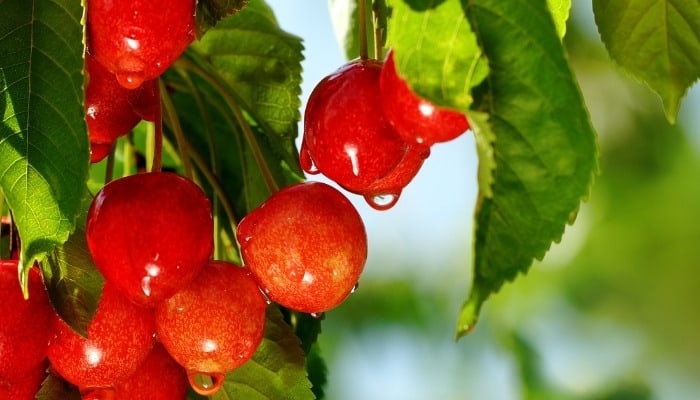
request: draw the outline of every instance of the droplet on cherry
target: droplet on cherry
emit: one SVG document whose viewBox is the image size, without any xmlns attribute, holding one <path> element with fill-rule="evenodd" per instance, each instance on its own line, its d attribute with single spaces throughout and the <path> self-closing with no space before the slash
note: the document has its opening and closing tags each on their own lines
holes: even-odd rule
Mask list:
<svg viewBox="0 0 700 400">
<path fill-rule="evenodd" d="M 196 371 L 187 371 L 187 374 L 190 385 L 195 392 L 204 396 L 210 396 L 217 392 L 222 387 L 225 380 L 225 374 L 221 373 L 204 373 Z"/>
</svg>

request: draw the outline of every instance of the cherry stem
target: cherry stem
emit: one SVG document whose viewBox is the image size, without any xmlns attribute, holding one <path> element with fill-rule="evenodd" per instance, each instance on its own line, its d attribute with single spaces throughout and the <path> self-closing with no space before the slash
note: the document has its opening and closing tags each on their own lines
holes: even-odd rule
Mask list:
<svg viewBox="0 0 700 400">
<path fill-rule="evenodd" d="M 235 91 L 231 88 L 230 84 L 216 74 L 189 60 L 181 58 L 177 62 L 182 66 L 194 72 L 219 92 L 240 126 L 241 130 L 246 141 L 249 145 L 254 159 L 260 170 L 267 187 L 273 193 L 280 190 L 266 162 L 261 149 L 253 132 L 241 109 L 238 104 L 243 100 L 234 98 Z M 261 120 L 253 115 L 251 115 L 259 124 Z M 263 126 L 264 130 L 270 128 Z"/>
<path fill-rule="evenodd" d="M 185 136 L 173 102 L 166 89 L 162 80 L 159 80 L 159 84 L 160 96 L 163 109 L 163 115 L 167 122 L 175 137 L 185 176 L 192 180 L 194 177 L 191 163 L 187 153 L 188 147 L 186 144 Z"/>
<path fill-rule="evenodd" d="M 368 58 L 367 30 L 366 21 L 366 0 L 359 0 L 358 4 L 359 36 L 359 42 L 360 60 L 367 60 Z"/>
<path fill-rule="evenodd" d="M 383 32 L 379 22 L 380 14 L 380 1 L 374 1 L 372 10 L 374 34 L 373 38 L 374 42 L 375 58 L 377 60 L 383 60 L 383 45 L 382 40 Z"/>
<path fill-rule="evenodd" d="M 159 100 L 158 104 L 156 108 L 155 121 L 154 120 L 155 128 L 154 147 L 153 156 L 153 160 L 151 170 L 153 172 L 161 172 L 162 168 L 163 135 L 163 129 L 162 118 L 163 114 L 162 109 L 162 100 Z M 160 93 L 160 84 L 155 88 L 156 92 L 156 97 L 160 98 L 159 91 Z"/>
</svg>

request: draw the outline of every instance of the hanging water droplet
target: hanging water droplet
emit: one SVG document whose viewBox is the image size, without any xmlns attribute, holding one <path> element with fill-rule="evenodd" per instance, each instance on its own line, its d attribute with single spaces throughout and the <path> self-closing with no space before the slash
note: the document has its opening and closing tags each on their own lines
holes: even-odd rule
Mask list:
<svg viewBox="0 0 700 400">
<path fill-rule="evenodd" d="M 352 289 L 350 293 L 355 293 L 359 287 L 359 282 L 356 282 Z"/>
<path fill-rule="evenodd" d="M 129 71 L 121 72 L 115 74 L 117 80 L 122 87 L 129 89 L 136 89 L 142 84 L 144 80 L 142 74 L 137 72 Z"/>
<path fill-rule="evenodd" d="M 323 312 L 318 312 L 320 313 L 310 313 L 310 316 L 313 318 L 318 319 L 322 317 L 323 316 Z"/>
<path fill-rule="evenodd" d="M 302 142 L 300 153 L 300 164 L 303 170 L 308 173 L 314 175 L 320 172 L 315 164 L 305 143 Z"/>
<path fill-rule="evenodd" d="M 398 201 L 400 195 L 399 193 L 391 194 L 369 195 L 365 195 L 364 197 L 367 203 L 373 208 L 377 210 L 382 211 L 387 210 L 393 207 Z"/>
<path fill-rule="evenodd" d="M 258 287 L 259 290 L 262 295 L 263 298 L 268 305 L 272 304 L 272 301 L 269 297 L 267 293 L 267 291 L 262 288 Z"/>
<path fill-rule="evenodd" d="M 225 374 L 221 373 L 206 373 L 188 370 L 187 374 L 190 385 L 194 391 L 203 396 L 211 396 L 219 390 L 223 384 L 225 379 Z"/>
</svg>

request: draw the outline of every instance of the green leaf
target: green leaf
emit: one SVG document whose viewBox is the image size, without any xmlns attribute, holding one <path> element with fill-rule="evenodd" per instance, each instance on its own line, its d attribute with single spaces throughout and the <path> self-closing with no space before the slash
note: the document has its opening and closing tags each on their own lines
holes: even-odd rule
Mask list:
<svg viewBox="0 0 700 400">
<path fill-rule="evenodd" d="M 249 2 L 245 0 L 199 0 L 197 3 L 197 7 L 195 16 L 196 26 L 198 32 L 197 36 L 200 37 L 207 31 L 213 27 L 222 19 L 229 15 L 234 14 L 244 7 Z"/>
<path fill-rule="evenodd" d="M 72 233 L 64 244 L 58 246 L 51 252 L 42 266 L 44 281 L 52 304 L 60 317 L 75 331 L 84 337 L 87 337 L 87 326 L 96 312 L 100 297 L 104 280 L 94 265 L 92 258 L 88 249 L 84 230 L 80 227 Z"/>
<path fill-rule="evenodd" d="M 566 23 L 568 19 L 571 6 L 571 0 L 547 0 L 547 4 L 551 14 L 556 27 L 557 32 L 560 38 L 564 38 L 566 31 Z"/>
<path fill-rule="evenodd" d="M 50 373 L 44 381 L 40 389 L 35 396 L 37 400 L 80 400 L 81 396 L 77 387 L 72 385 L 61 378 L 57 375 Z"/>
<path fill-rule="evenodd" d="M 264 121 L 275 136 L 270 138 L 271 141 L 280 141 L 289 146 L 294 146 L 291 140 L 297 136 L 301 102 L 299 98 L 301 91 L 301 61 L 303 60 L 301 39 L 282 30 L 269 6 L 263 1 L 253 1 L 238 13 L 223 20 L 200 41 L 193 44 L 193 48 L 204 55 L 234 89 L 242 102 L 241 107 L 253 114 L 258 121 Z"/>
<path fill-rule="evenodd" d="M 560 240 L 566 225 L 573 221 L 581 201 L 588 193 L 592 178 L 597 169 L 597 152 L 594 132 L 580 92 L 566 59 L 562 46 L 544 0 L 470 0 L 465 9 L 489 61 L 491 72 L 484 86 L 479 88 L 479 107 L 491 117 L 486 121 L 482 118 L 474 120 L 476 135 L 486 131 L 489 137 L 477 139 L 491 144 L 491 153 L 480 148 L 480 162 L 495 166 L 491 188 L 480 186 L 476 214 L 474 253 L 474 280 L 472 289 L 459 317 L 457 335 L 461 336 L 473 329 L 482 303 L 503 284 L 528 269 L 534 258 L 541 259 L 553 241 Z"/>
<path fill-rule="evenodd" d="M 304 353 L 301 348 L 299 339 L 295 336 L 290 326 L 285 323 L 279 310 L 272 305 L 268 310 L 268 317 L 263 341 L 251 360 L 239 368 L 227 374 L 223 387 L 211 398 L 215 400 L 243 399 L 250 400 L 302 400 L 315 398 L 306 373 Z"/>
<path fill-rule="evenodd" d="M 480 83 L 488 75 L 488 66 L 469 23 L 464 14 L 460 0 L 395 0 L 389 3 L 392 9 L 387 40 L 387 45 L 394 49 L 396 63 L 399 74 L 406 78 L 410 86 L 416 93 L 438 105 L 466 112 L 473 102 L 470 89 Z"/>
<path fill-rule="evenodd" d="M 609 1 L 593 0 L 593 8 L 599 32 L 611 58 L 625 70 L 638 79 L 646 83 L 663 101 L 667 119 L 674 124 L 681 101 L 687 90 L 700 76 L 700 3 L 696 0 L 623 0 Z"/>
<path fill-rule="evenodd" d="M 26 272 L 36 259 L 40 260 L 56 246 L 66 241 L 75 224 L 84 191 L 88 175 L 89 157 L 87 130 L 84 118 L 83 91 L 83 28 L 81 21 L 83 10 L 79 1 L 69 0 L 49 0 L 41 1 L 10 0 L 2 2 L 4 18 L 0 23 L 0 112 L 4 115 L 0 127 L 0 185 L 18 228 L 22 244 L 21 261 L 24 266 L 22 280 L 26 287 Z"/>
</svg>

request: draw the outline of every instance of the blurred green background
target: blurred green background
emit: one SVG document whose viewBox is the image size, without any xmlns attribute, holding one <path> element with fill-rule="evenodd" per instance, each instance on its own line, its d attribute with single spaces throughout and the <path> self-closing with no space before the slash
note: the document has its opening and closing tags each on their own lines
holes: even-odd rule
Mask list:
<svg viewBox="0 0 700 400">
<path fill-rule="evenodd" d="M 412 399 L 700 399 L 700 272 L 700 98 L 696 87 L 684 102 L 677 126 L 667 124 L 659 98 L 615 67 L 607 57 L 592 20 L 590 0 L 574 3 L 565 43 L 599 137 L 601 172 L 576 222 L 541 262 L 536 262 L 529 271 L 488 301 L 475 332 L 456 343 L 453 338 L 457 312 L 468 291 L 470 276 L 471 221 L 475 197 L 476 165 L 474 143 L 469 135 L 436 148 L 421 173 L 403 195 L 396 208 L 381 214 L 356 201 L 369 230 L 370 258 L 358 290 L 343 305 L 326 315 L 319 343 L 329 370 L 326 398 L 334 400 Z M 303 101 L 318 80 L 342 64 L 341 50 L 334 41 L 326 0 L 304 2 L 270 1 L 284 29 L 305 38 L 306 52 Z"/>
</svg>

